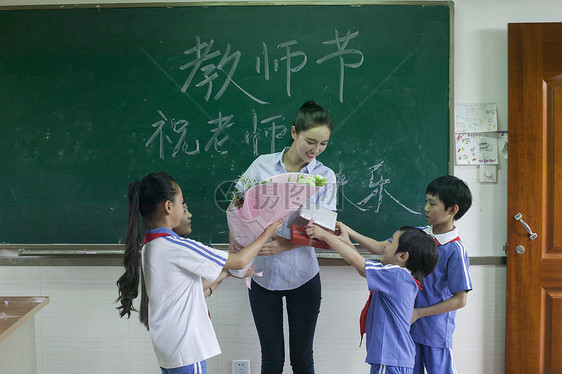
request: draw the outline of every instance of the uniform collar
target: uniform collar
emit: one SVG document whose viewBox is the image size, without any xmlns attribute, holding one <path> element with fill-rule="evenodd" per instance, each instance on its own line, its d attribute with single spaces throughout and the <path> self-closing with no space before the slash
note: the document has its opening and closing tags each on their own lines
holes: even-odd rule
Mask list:
<svg viewBox="0 0 562 374">
<path fill-rule="evenodd" d="M 436 241 L 438 245 L 443 245 L 451 242 L 454 241 L 460 240 L 457 227 L 455 225 L 452 231 L 440 234 L 434 234 L 433 231 L 433 226 L 428 226 L 424 231 L 433 237 Z"/>
<path fill-rule="evenodd" d="M 166 233 L 171 236 L 178 237 L 180 236 L 172 230 L 169 229 L 165 227 L 160 227 L 162 228 L 159 228 L 151 230 L 147 230 L 146 233 Z"/>
<path fill-rule="evenodd" d="M 152 230 L 147 230 L 144 237 L 143 241 L 143 245 L 157 238 L 164 236 L 170 236 L 178 238 L 180 236 L 173 231 L 167 228 L 163 227 Z"/>
</svg>

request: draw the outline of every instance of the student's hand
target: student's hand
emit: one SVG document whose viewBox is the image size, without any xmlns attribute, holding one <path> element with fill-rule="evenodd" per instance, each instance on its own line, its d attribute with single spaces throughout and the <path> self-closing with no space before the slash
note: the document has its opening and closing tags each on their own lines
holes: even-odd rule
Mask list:
<svg viewBox="0 0 562 374">
<path fill-rule="evenodd" d="M 255 270 L 255 266 L 253 264 L 244 275 L 243 278 L 247 278 L 252 276 L 254 274 Z"/>
<path fill-rule="evenodd" d="M 336 221 L 336 227 L 335 234 L 338 239 L 347 244 L 353 246 L 349 236 L 349 227 L 343 223 L 338 221 L 337 223 Z"/>
<path fill-rule="evenodd" d="M 243 247 L 238 243 L 234 240 L 231 240 L 229 243 L 229 253 L 236 253 L 240 251 Z"/>
<path fill-rule="evenodd" d="M 243 247 L 235 240 L 231 233 L 229 233 L 229 253 L 236 253 L 240 251 Z"/>
<path fill-rule="evenodd" d="M 269 238 L 273 238 L 281 228 L 283 224 L 283 219 L 281 219 L 271 224 L 265 229 L 264 234 Z"/>
<path fill-rule="evenodd" d="M 243 279 L 249 277 L 251 277 L 255 271 L 255 266 L 253 265 L 251 265 L 248 269 L 246 273 L 242 276 L 240 277 L 233 275 L 229 272 L 230 275 L 238 279 Z"/>
<path fill-rule="evenodd" d="M 331 234 L 319 226 L 314 224 L 313 220 L 311 220 L 307 225 L 305 230 L 308 237 L 312 239 L 317 239 L 323 241 Z"/>
<path fill-rule="evenodd" d="M 349 227 L 342 222 L 341 221 L 337 221 L 336 224 L 336 226 L 334 234 L 338 235 L 339 236 L 349 237 Z"/>
</svg>

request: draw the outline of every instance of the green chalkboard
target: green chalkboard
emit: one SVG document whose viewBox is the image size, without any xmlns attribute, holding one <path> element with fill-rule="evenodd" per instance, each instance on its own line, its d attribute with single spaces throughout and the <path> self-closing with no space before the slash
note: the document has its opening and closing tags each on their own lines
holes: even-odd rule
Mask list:
<svg viewBox="0 0 562 374">
<path fill-rule="evenodd" d="M 448 2 L 425 5 L 268 5 L 80 8 L 76 9 L 0 9 L 0 243 L 123 243 L 126 226 L 128 184 L 154 170 L 165 170 L 179 181 L 193 214 L 193 239 L 220 244 L 228 239 L 224 210 L 230 186 L 257 155 L 281 150 L 289 143 L 291 123 L 300 105 L 311 98 L 331 111 L 335 126 L 329 146 L 319 159 L 335 171 L 339 180 L 339 219 L 367 235 L 384 239 L 402 224 L 423 225 L 424 188 L 432 178 L 448 173 L 450 108 L 451 8 Z"/>
</svg>

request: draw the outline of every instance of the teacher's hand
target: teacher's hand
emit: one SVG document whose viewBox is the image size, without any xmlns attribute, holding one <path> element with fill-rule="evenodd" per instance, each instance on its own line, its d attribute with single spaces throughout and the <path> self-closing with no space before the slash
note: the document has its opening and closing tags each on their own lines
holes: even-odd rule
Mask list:
<svg viewBox="0 0 562 374">
<path fill-rule="evenodd" d="M 259 256 L 270 256 L 285 251 L 295 248 L 296 246 L 290 242 L 290 240 L 279 236 L 275 236 L 272 240 L 266 243 L 258 253 Z"/>
</svg>

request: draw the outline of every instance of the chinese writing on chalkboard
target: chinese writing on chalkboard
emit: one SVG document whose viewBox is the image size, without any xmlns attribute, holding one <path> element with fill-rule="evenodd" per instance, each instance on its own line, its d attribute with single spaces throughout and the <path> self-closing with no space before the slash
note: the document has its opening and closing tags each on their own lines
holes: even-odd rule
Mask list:
<svg viewBox="0 0 562 374">
<path fill-rule="evenodd" d="M 168 155 L 165 150 L 171 149 L 170 157 L 174 158 L 181 154 L 192 156 L 211 151 L 223 156 L 228 154 L 226 143 L 230 140 L 241 141 L 249 146 L 254 157 L 262 153 L 272 153 L 276 151 L 276 141 L 283 138 L 288 132 L 288 128 L 284 123 L 285 117 L 277 113 L 264 113 L 263 106 L 271 104 L 250 87 L 244 87 L 237 79 L 236 73 L 243 53 L 238 50 L 234 51 L 228 42 L 223 51 L 216 48 L 214 39 L 203 41 L 196 35 L 195 45 L 182 53 L 188 61 L 182 61 L 178 68 L 184 75 L 184 79 L 179 86 L 181 92 L 185 94 L 192 88 L 203 88 L 205 102 L 212 100 L 220 101 L 229 89 L 235 89 L 242 93 L 253 104 L 259 104 L 258 109 L 251 108 L 251 127 L 244 130 L 243 139 L 232 139 L 227 130 L 237 125 L 235 114 L 218 112 L 205 123 L 191 123 L 185 118 L 178 120 L 171 118 L 161 110 L 158 110 L 158 119 L 150 125 L 154 131 L 144 146 L 153 146 L 159 148 L 158 156 L 164 160 Z M 291 83 L 295 74 L 302 70 L 309 62 L 306 52 L 300 49 L 298 40 L 289 40 L 276 45 L 274 50 L 281 54 L 272 53 L 267 43 L 261 42 L 261 56 L 255 57 L 255 70 L 257 75 L 268 82 L 274 73 L 285 73 L 284 82 L 287 97 L 291 97 Z M 344 191 L 344 187 L 349 181 L 343 172 L 343 165 L 337 174 L 337 183 L 343 199 L 362 212 L 370 211 L 378 214 L 385 197 L 409 213 L 417 215 L 421 213 L 407 207 L 389 192 L 390 178 L 385 178 L 382 174 L 382 161 L 368 169 L 364 178 L 368 178 L 368 190 L 365 196 L 357 198 L 350 197 Z M 337 97 L 340 103 L 344 103 L 345 70 L 359 68 L 365 59 L 361 50 L 348 47 L 359 36 L 359 32 L 348 32 L 342 37 L 336 29 L 334 38 L 321 43 L 331 50 L 314 62 L 319 65 L 332 62 L 337 63 L 339 68 Z M 205 129 L 206 137 L 202 139 L 193 136 L 192 126 Z M 260 141 L 265 139 L 267 143 L 265 147 Z M 234 181 L 229 181 L 231 189 L 234 185 Z M 224 197 L 224 202 L 229 203 L 228 199 Z"/>
<path fill-rule="evenodd" d="M 201 76 L 196 79 L 195 87 L 206 87 L 205 101 L 209 101 L 212 94 L 214 81 L 221 76 L 222 84 L 214 96 L 213 100 L 219 100 L 223 95 L 231 83 L 252 100 L 259 104 L 269 104 L 269 102 L 258 98 L 236 82 L 234 78 L 242 53 L 238 51 L 231 52 L 231 45 L 228 43 L 224 51 L 213 50 L 214 40 L 212 39 L 207 42 L 201 42 L 200 37 L 196 36 L 195 46 L 183 52 L 191 60 L 178 68 L 189 73 L 180 90 L 185 93 L 192 83 L 196 75 Z M 266 42 L 262 43 L 263 51 L 263 61 L 260 56 L 256 56 L 256 73 L 261 74 L 262 63 L 264 79 L 269 80 L 271 72 L 270 60 L 272 59 L 274 73 L 280 71 L 279 65 L 284 62 L 285 66 L 287 96 L 291 97 L 291 84 L 292 74 L 300 71 L 307 64 L 308 60 L 306 53 L 298 49 L 298 42 L 294 39 L 276 45 L 277 50 L 284 51 L 284 56 L 277 58 L 271 58 Z M 336 58 L 339 65 L 339 100 L 342 104 L 344 100 L 343 92 L 346 68 L 354 69 L 361 66 L 364 58 L 362 52 L 358 49 L 347 48 L 349 42 L 359 36 L 359 32 L 347 32 L 345 36 L 341 37 L 336 29 L 334 39 L 323 41 L 324 45 L 335 46 L 335 49 L 316 61 L 318 65 Z M 345 56 L 355 55 L 354 61 L 346 61 Z"/>
<path fill-rule="evenodd" d="M 387 196 L 400 207 L 410 213 L 417 215 L 421 215 L 421 213 L 409 208 L 403 204 L 395 197 L 391 194 L 385 186 L 391 184 L 391 179 L 383 176 L 381 167 L 382 167 L 385 161 L 382 161 L 377 164 L 369 167 L 369 180 L 368 185 L 369 191 L 367 195 L 359 201 L 355 202 L 344 193 L 344 186 L 349 182 L 345 174 L 343 174 L 343 167 L 341 164 L 339 171 L 336 175 L 338 185 L 343 199 L 362 212 L 371 211 L 375 213 L 379 213 L 384 197 Z M 372 199 L 375 203 L 371 202 Z"/>
<path fill-rule="evenodd" d="M 237 83 L 236 73 L 242 54 L 239 50 L 233 51 L 229 42 L 222 51 L 215 48 L 213 39 L 202 42 L 200 36 L 195 36 L 195 45 L 183 52 L 189 61 L 180 63 L 179 69 L 187 75 L 179 90 L 184 94 L 193 86 L 206 88 L 203 100 L 208 101 L 212 98 L 218 102 L 230 87 L 234 87 L 255 103 L 266 106 L 269 102 Z M 168 119 L 167 115 L 159 110 L 159 119 L 150 125 L 154 130 L 144 147 L 154 146 L 158 148 L 158 154 L 161 159 L 166 159 L 166 147 L 172 148 L 171 157 L 176 158 L 181 151 L 184 155 L 192 156 L 212 150 L 223 156 L 229 152 L 223 147 L 230 138 L 226 130 L 235 125 L 236 118 L 233 113 L 224 114 L 220 112 L 205 124 L 197 123 L 190 124 L 189 119 Z M 277 57 L 269 51 L 267 43 L 262 42 L 262 56 L 257 56 L 255 68 L 257 74 L 269 82 L 272 72 L 277 73 L 284 70 L 287 96 L 291 97 L 291 85 L 292 75 L 299 72 L 308 62 L 307 53 L 298 49 L 298 40 L 290 40 L 276 45 L 276 50 L 283 53 Z M 345 70 L 358 68 L 362 65 L 364 58 L 361 50 L 347 47 L 360 35 L 358 31 L 354 32 L 348 31 L 344 36 L 340 36 L 339 31 L 335 30 L 333 39 L 321 42 L 328 47 L 326 55 L 316 60 L 316 64 L 328 63 L 332 61 L 339 65 L 338 99 L 343 104 L 344 96 Z M 286 118 L 279 114 L 267 115 L 260 119 L 256 110 L 252 109 L 252 128 L 245 131 L 243 142 L 249 145 L 254 156 L 259 155 L 259 138 L 265 138 L 269 143 L 264 152 L 275 152 L 276 140 L 284 137 L 289 129 L 281 122 Z M 190 126 L 208 126 L 209 132 L 207 139 L 193 138 L 188 130 Z"/>
</svg>

